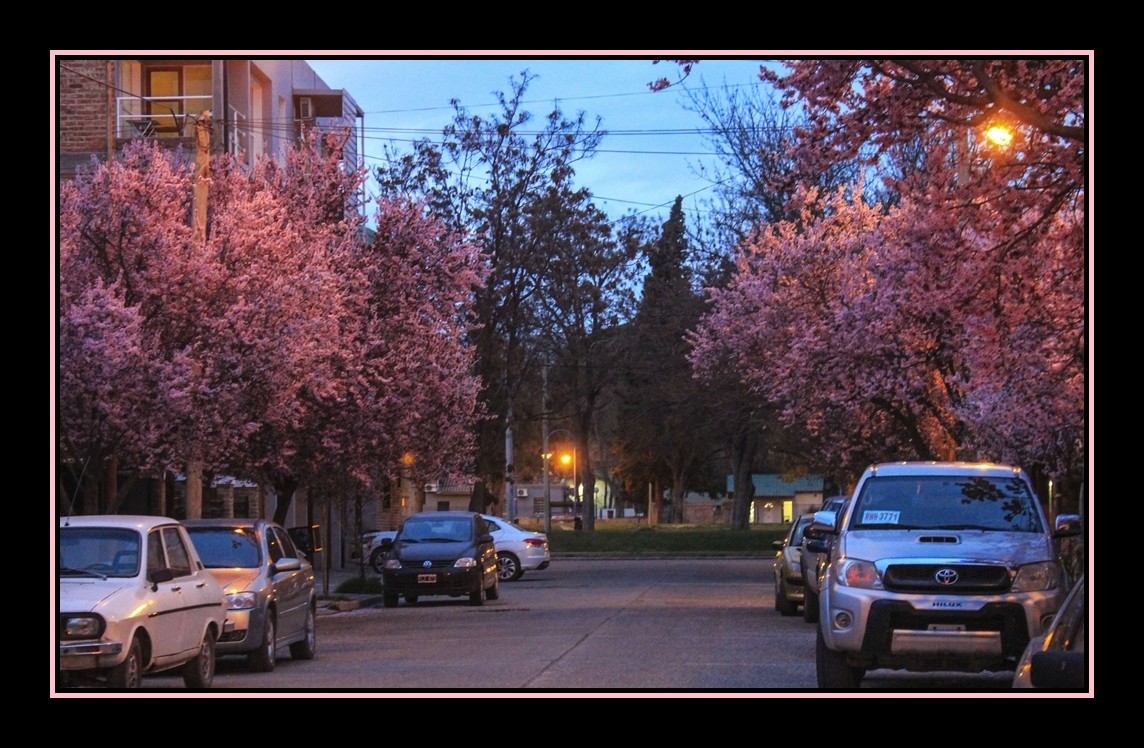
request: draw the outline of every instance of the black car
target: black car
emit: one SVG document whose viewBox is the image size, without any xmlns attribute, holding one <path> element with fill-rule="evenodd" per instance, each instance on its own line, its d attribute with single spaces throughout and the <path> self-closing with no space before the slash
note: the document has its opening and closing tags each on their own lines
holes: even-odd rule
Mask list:
<svg viewBox="0 0 1144 748">
<path fill-rule="evenodd" d="M 480 514 L 464 511 L 421 512 L 406 518 L 393 541 L 385 539 L 380 542 L 386 553 L 382 574 L 384 606 L 395 607 L 402 596 L 410 604 L 416 604 L 420 597 L 445 595 L 453 597 L 467 596 L 472 605 L 481 605 L 485 599 L 494 600 L 499 597 L 498 561 L 494 542 L 487 523 Z"/>
<path fill-rule="evenodd" d="M 802 536 L 801 560 L 803 589 L 803 619 L 809 623 L 817 623 L 819 610 L 818 596 L 821 576 L 829 563 L 835 535 L 824 536 L 809 528 Z M 827 497 L 816 511 L 832 511 L 838 519 L 843 514 L 851 498 L 846 495 Z"/>
<path fill-rule="evenodd" d="M 772 542 L 776 552 L 773 568 L 774 591 L 775 599 L 774 607 L 782 616 L 791 616 L 796 614 L 799 606 L 804 603 L 804 593 L 803 572 L 800 558 L 802 539 L 805 531 L 813 519 L 813 514 L 804 514 L 799 516 L 792 522 L 784 539 Z"/>
</svg>

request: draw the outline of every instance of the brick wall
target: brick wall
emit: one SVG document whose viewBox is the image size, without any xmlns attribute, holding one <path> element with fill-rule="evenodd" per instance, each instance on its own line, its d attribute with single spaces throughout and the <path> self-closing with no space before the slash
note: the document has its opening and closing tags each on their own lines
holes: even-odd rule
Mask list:
<svg viewBox="0 0 1144 748">
<path fill-rule="evenodd" d="M 57 88 L 58 146 L 61 154 L 106 153 L 108 141 L 108 129 L 112 114 L 109 110 L 111 61 L 105 60 L 61 59 L 56 61 L 58 66 Z"/>
</svg>

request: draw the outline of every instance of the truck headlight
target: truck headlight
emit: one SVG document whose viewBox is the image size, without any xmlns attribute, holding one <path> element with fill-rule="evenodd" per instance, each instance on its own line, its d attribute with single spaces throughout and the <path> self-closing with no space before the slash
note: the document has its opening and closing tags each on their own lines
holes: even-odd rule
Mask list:
<svg viewBox="0 0 1144 748">
<path fill-rule="evenodd" d="M 1057 588 L 1060 577 L 1060 569 L 1055 562 L 1047 561 L 1021 566 L 1018 570 L 1011 587 L 1012 592 L 1028 592 L 1050 590 Z"/>
<path fill-rule="evenodd" d="M 844 586 L 869 589 L 879 589 L 883 587 L 881 579 L 873 563 L 860 559 L 844 558 L 834 564 L 834 575 L 837 582 Z"/>
</svg>

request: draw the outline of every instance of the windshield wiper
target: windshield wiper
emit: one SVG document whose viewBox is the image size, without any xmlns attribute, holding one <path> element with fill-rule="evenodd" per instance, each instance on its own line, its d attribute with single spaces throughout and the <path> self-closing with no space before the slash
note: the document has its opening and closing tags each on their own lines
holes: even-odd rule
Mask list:
<svg viewBox="0 0 1144 748">
<path fill-rule="evenodd" d="M 61 575 L 76 575 L 92 577 L 96 577 L 106 581 L 107 575 L 103 573 L 86 569 L 76 569 L 68 567 L 61 567 L 59 571 Z"/>
</svg>

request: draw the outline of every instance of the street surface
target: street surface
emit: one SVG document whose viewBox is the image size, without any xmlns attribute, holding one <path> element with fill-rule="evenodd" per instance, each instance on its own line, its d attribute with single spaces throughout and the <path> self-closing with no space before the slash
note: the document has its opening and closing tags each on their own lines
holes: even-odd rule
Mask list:
<svg viewBox="0 0 1144 748">
<path fill-rule="evenodd" d="M 800 616 L 782 617 L 774 609 L 770 559 L 646 560 L 555 560 L 550 568 L 501 585 L 501 598 L 476 607 L 463 598 L 427 597 L 414 606 L 364 608 L 341 612 L 323 611 L 318 620 L 317 657 L 309 662 L 295 662 L 282 650 L 274 673 L 247 673 L 243 658 L 221 658 L 212 691 L 223 697 L 227 692 L 268 690 L 386 692 L 534 691 L 543 693 L 674 692 L 817 692 L 814 667 L 815 628 Z M 1008 691 L 1012 674 L 913 674 L 874 670 L 863 682 L 863 690 L 923 693 Z M 179 675 L 157 675 L 144 679 L 144 688 L 161 690 L 168 696 L 183 688 Z"/>
</svg>

